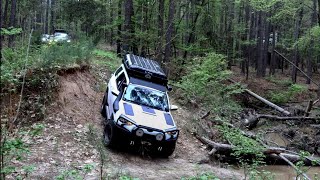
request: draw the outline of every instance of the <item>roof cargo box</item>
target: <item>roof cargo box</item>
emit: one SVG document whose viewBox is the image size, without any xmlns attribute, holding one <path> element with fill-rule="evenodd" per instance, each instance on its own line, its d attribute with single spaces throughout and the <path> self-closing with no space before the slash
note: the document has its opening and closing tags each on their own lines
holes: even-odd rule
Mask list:
<svg viewBox="0 0 320 180">
<path fill-rule="evenodd" d="M 167 77 L 164 71 L 161 67 L 159 63 L 157 61 L 149 59 L 134 55 L 130 54 L 128 54 L 123 58 L 123 63 L 129 75 L 130 76 L 138 78 L 147 80 L 152 82 L 157 83 L 164 85 L 167 85 L 168 81 Z"/>
</svg>

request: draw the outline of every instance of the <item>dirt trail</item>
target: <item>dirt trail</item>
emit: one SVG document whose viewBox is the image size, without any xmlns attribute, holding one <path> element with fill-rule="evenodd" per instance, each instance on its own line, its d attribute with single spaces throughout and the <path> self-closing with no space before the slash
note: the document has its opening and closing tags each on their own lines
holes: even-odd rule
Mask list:
<svg viewBox="0 0 320 180">
<path fill-rule="evenodd" d="M 99 84 L 94 75 L 87 71 L 61 75 L 59 80 L 60 86 L 59 91 L 56 98 L 56 102 L 50 105 L 49 112 L 45 120 L 45 128 L 43 133 L 34 139 L 27 140 L 30 145 L 30 155 L 24 163 L 29 164 L 34 164 L 37 168 L 31 175 L 31 179 L 53 179 L 67 170 L 78 170 L 85 179 L 100 179 L 102 175 L 111 179 L 115 179 L 120 175 L 128 175 L 142 179 L 179 179 L 182 177 L 187 177 L 194 176 L 201 173 L 210 172 L 223 179 L 243 179 L 242 175 L 234 170 L 230 169 L 219 168 L 209 163 L 209 159 L 207 159 L 207 152 L 204 146 L 190 135 L 184 131 L 184 127 L 193 119 L 192 115 L 188 110 L 181 108 L 173 114 L 178 127 L 182 129 L 175 153 L 167 159 L 156 159 L 127 152 L 120 152 L 103 147 L 103 151 L 93 144 L 90 136 L 90 132 L 95 131 L 96 136 L 92 139 L 98 139 L 102 137 L 102 118 L 99 112 L 99 109 L 103 92 L 99 91 Z M 80 170 L 86 164 L 95 164 L 94 170 L 86 175 Z M 101 153 L 105 153 L 106 159 L 101 169 Z"/>
</svg>

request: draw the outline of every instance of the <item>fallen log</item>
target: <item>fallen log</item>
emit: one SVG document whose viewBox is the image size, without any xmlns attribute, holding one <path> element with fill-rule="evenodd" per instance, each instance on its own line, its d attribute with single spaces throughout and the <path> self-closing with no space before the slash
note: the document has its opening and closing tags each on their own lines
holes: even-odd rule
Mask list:
<svg viewBox="0 0 320 180">
<path fill-rule="evenodd" d="M 264 98 L 251 91 L 247 89 L 244 89 L 245 92 L 255 98 L 259 100 L 265 104 L 271 107 L 284 114 L 285 115 L 290 115 L 290 112 L 280 107 Z M 237 83 L 237 82 L 231 79 L 228 79 L 229 81 L 233 83 Z"/>
<path fill-rule="evenodd" d="M 309 166 L 320 165 L 319 163 L 314 164 L 313 161 L 320 161 L 320 159 L 319 158 L 311 157 L 305 157 L 302 159 L 303 158 L 298 155 L 289 153 L 292 151 L 289 151 L 283 148 L 275 147 L 265 147 L 264 151 L 263 149 L 263 154 L 265 154 L 268 161 L 277 162 L 282 162 L 284 157 L 290 161 L 290 162 L 295 163 L 301 161 L 303 161 L 306 166 Z M 196 138 L 200 140 L 202 143 L 207 145 L 214 149 L 209 154 L 213 155 L 218 154 L 230 155 L 234 150 L 235 146 L 228 144 L 218 143 L 210 140 L 205 137 L 201 137 L 197 135 L 196 134 Z M 279 157 L 280 154 L 283 157 Z"/>
<path fill-rule="evenodd" d="M 318 117 L 308 117 L 300 116 L 286 117 L 282 117 L 273 115 L 259 114 L 257 116 L 258 119 L 263 118 L 273 120 L 311 120 L 315 121 L 316 120 L 320 120 L 320 118 Z"/>
<path fill-rule="evenodd" d="M 260 114 L 255 114 L 257 115 L 252 115 L 251 117 L 246 119 L 244 123 L 244 125 L 250 129 L 254 128 L 258 122 L 259 122 L 261 118 L 272 120 L 284 121 L 289 120 L 306 120 L 315 121 L 320 120 L 320 118 L 318 117 L 299 116 L 294 116 L 290 117 L 286 116 L 284 117 L 272 115 Z"/>
</svg>

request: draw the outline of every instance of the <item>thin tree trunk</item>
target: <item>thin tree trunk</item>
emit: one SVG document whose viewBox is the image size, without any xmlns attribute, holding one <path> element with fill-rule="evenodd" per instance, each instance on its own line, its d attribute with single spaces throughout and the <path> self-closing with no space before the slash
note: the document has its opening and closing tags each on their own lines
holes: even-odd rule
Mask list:
<svg viewBox="0 0 320 180">
<path fill-rule="evenodd" d="M 318 23 L 320 27 L 320 0 L 318 0 Z"/>
<path fill-rule="evenodd" d="M 259 20 L 258 27 L 260 27 L 259 30 L 259 40 L 257 46 L 258 57 L 257 66 L 257 77 L 264 77 L 265 75 L 263 70 L 264 68 L 264 49 L 265 49 L 263 40 L 265 36 L 265 26 L 264 21 L 265 17 L 264 16 L 264 12 L 260 11 L 259 14 Z"/>
<path fill-rule="evenodd" d="M 295 45 L 294 54 L 294 62 L 295 66 L 292 67 L 292 82 L 296 83 L 297 77 L 297 70 L 296 66 L 300 65 L 299 64 L 299 54 L 297 45 Z M 303 16 L 303 8 L 301 7 L 299 11 L 298 17 L 297 17 L 295 25 L 294 40 L 297 41 L 299 37 L 300 32 L 300 28 Z"/>
<path fill-rule="evenodd" d="M 51 25 L 50 23 L 51 27 L 51 33 L 53 33 L 55 29 L 55 0 L 51 0 Z"/>
<path fill-rule="evenodd" d="M 117 30 L 117 37 L 116 41 L 117 47 L 117 55 L 120 56 L 121 56 L 121 40 L 120 42 L 121 38 L 121 23 L 118 23 Z M 117 21 L 120 21 L 121 19 L 122 1 L 120 0 L 118 0 L 118 14 Z"/>
<path fill-rule="evenodd" d="M 142 16 L 141 16 L 143 20 L 141 21 L 143 22 L 142 25 L 142 32 L 146 32 L 147 31 L 148 17 L 148 5 L 145 1 L 145 3 L 142 3 Z M 146 43 L 145 38 L 142 38 L 142 44 L 141 51 L 140 55 L 143 57 L 146 57 L 146 52 L 147 54 L 146 50 L 148 46 L 147 41 Z M 146 14 L 143 14 L 144 13 Z"/>
<path fill-rule="evenodd" d="M 169 12 L 167 24 L 166 40 L 165 51 L 164 62 L 168 62 L 170 61 L 171 53 L 172 36 L 173 32 L 174 15 L 175 13 L 175 0 L 170 0 L 169 3 Z"/>
<path fill-rule="evenodd" d="M 124 30 L 125 32 L 123 40 L 124 42 L 123 48 L 126 53 L 127 53 L 131 50 L 133 50 L 133 53 L 136 54 L 134 45 L 133 40 L 134 29 L 132 19 L 133 14 L 134 16 L 133 5 L 133 1 L 131 0 L 125 0 L 125 15 Z"/>
<path fill-rule="evenodd" d="M 0 27 L 3 27 L 3 15 L 2 6 L 2 2 L 1 0 L 0 5 L 1 16 L 0 19 Z M 2 49 L 3 37 L 1 32 L 0 37 L 0 52 Z M 2 63 L 2 53 L 0 53 L 0 66 Z M 0 163 L 1 163 L 1 156 L 0 157 Z M 0 165 L 0 169 L 2 167 L 1 164 Z M 2 153 L 3 152 L 0 152 L 1 155 Z M 2 133 L 1 131 L 0 134 Z M 0 139 L 1 141 L 1 136 Z"/>
<path fill-rule="evenodd" d="M 45 34 L 48 34 L 49 32 L 49 12 L 50 0 L 47 0 L 46 4 L 46 8 L 45 13 L 46 11 L 45 16 L 45 24 L 44 22 L 45 26 Z"/>
<path fill-rule="evenodd" d="M 195 30 L 197 26 L 196 25 L 201 11 L 199 10 L 198 10 L 195 15 L 194 19 L 192 23 L 192 27 L 187 40 L 186 44 L 189 45 L 190 45 L 190 43 L 194 42 L 195 38 Z M 187 56 L 188 51 L 186 50 L 184 51 L 183 60 L 184 60 L 188 57 Z M 205 0 L 202 0 L 201 4 L 198 6 L 201 6 L 201 8 L 204 4 Z M 183 61 L 183 65 L 185 62 L 185 61 Z M 195 6 L 197 5 L 196 3 Z"/>
<path fill-rule="evenodd" d="M 110 10 L 110 22 L 109 20 L 110 25 L 112 25 L 113 21 L 113 11 L 112 6 L 113 8 L 112 2 L 114 1 L 111 0 L 109 1 L 110 5 L 109 12 Z M 110 45 L 113 45 L 113 26 L 110 27 L 110 39 L 109 37 L 110 41 Z"/>
<path fill-rule="evenodd" d="M 12 0 L 11 5 L 11 9 L 10 18 L 9 27 L 10 27 L 14 28 L 15 24 L 16 12 L 16 0 Z M 14 35 L 11 35 L 9 36 L 8 47 L 11 48 L 14 46 Z"/>
<path fill-rule="evenodd" d="M 8 14 L 9 0 L 6 0 L 5 3 L 3 17 L 3 27 L 7 27 L 7 18 Z"/>
<path fill-rule="evenodd" d="M 276 58 L 274 50 L 275 50 L 276 42 L 276 27 L 274 26 L 273 25 L 272 41 L 272 48 L 271 52 L 272 50 L 271 54 L 270 67 L 269 73 L 270 75 L 274 75 L 275 73 L 275 64 Z"/>
<path fill-rule="evenodd" d="M 163 58 L 162 51 L 163 51 L 162 48 L 163 43 L 162 43 L 163 41 L 162 40 L 164 31 L 164 27 L 163 23 L 164 19 L 164 0 L 158 0 L 159 4 L 158 11 L 159 9 L 158 16 L 158 44 L 156 58 L 160 63 L 162 60 L 162 56 Z"/>
</svg>

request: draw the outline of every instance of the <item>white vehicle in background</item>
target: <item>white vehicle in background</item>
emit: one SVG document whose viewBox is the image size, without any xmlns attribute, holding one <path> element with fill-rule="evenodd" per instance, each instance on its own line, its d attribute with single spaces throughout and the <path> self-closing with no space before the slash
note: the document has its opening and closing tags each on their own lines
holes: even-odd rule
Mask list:
<svg viewBox="0 0 320 180">
<path fill-rule="evenodd" d="M 162 156 L 167 157 L 174 152 L 179 133 L 175 123 L 171 115 L 170 110 L 175 110 L 177 107 L 170 105 L 167 92 L 171 90 L 168 84 L 168 79 L 160 65 L 156 61 L 130 54 L 126 54 L 122 64 L 115 72 L 110 79 L 103 100 L 101 107 L 101 115 L 105 117 L 104 136 L 104 142 L 106 146 L 113 146 L 121 144 L 140 147 L 145 145 L 151 151 Z"/>
</svg>

